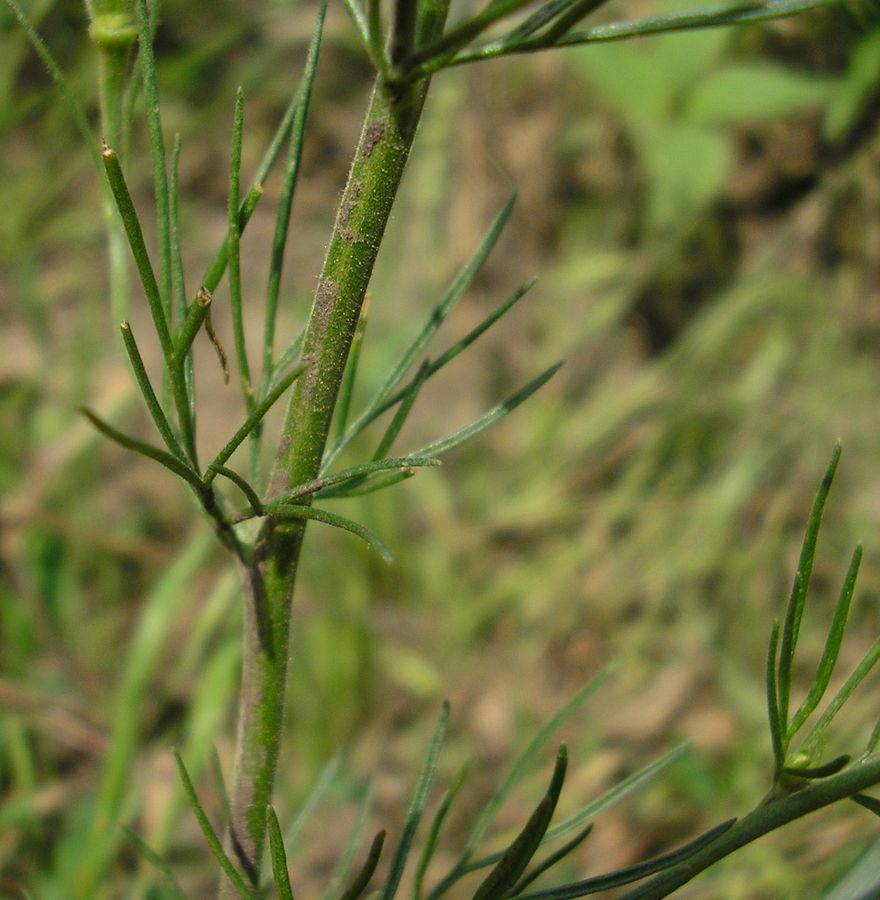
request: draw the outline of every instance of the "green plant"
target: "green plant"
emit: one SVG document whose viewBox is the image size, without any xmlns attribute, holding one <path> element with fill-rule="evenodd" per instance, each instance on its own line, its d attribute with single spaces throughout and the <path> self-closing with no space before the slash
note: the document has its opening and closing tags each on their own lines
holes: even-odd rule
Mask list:
<svg viewBox="0 0 880 900">
<path fill-rule="evenodd" d="M 350 419 L 349 412 L 365 320 L 362 305 L 433 73 L 444 68 L 493 57 L 661 31 L 729 24 L 796 12 L 815 4 L 791 3 L 691 15 L 672 14 L 629 25 L 573 30 L 596 4 L 550 2 L 508 24 L 528 3 L 492 2 L 478 14 L 446 29 L 446 2 L 396 3 L 390 29 L 383 28 L 381 4 L 373 1 L 365 12 L 352 0 L 347 5 L 378 76 L 306 328 L 301 336 L 277 356 L 274 349 L 279 283 L 321 35 L 323 7 L 313 37 L 303 81 L 250 189 L 241 199 L 240 174 L 244 105 L 240 92 L 234 108 L 227 238 L 191 302 L 184 290 L 176 209 L 176 161 L 168 176 L 151 47 L 153 23 L 145 2 L 137 3 L 138 67 L 146 100 L 154 167 L 159 265 L 155 272 L 123 171 L 126 95 L 119 87 L 118 56 L 136 30 L 124 6 L 90 13 L 125 17 L 109 41 L 102 80 L 105 136 L 117 136 L 120 147 L 104 145 L 101 160 L 144 291 L 164 361 L 162 387 L 154 388 L 129 322 L 122 322 L 123 344 L 148 411 L 164 446 L 132 438 L 88 410 L 85 415 L 108 437 L 166 467 L 182 479 L 239 565 L 245 594 L 245 646 L 239 734 L 226 849 L 207 821 L 181 758 L 177 757 L 189 797 L 212 847 L 236 889 L 245 896 L 258 893 L 263 851 L 268 832 L 277 892 L 286 896 L 284 845 L 270 804 L 282 724 L 292 595 L 307 520 L 314 520 L 350 531 L 387 556 L 383 543 L 367 528 L 311 502 L 381 490 L 439 462 L 440 455 L 504 417 L 554 375 L 555 365 L 470 425 L 404 456 L 390 453 L 424 384 L 512 308 L 532 284 L 524 285 L 464 337 L 410 374 L 432 337 L 479 272 L 509 216 L 512 202 L 503 209 L 475 252 L 360 414 Z M 643 891 L 661 891 L 766 830 L 836 799 L 856 795 L 879 778 L 872 755 L 842 771 L 787 758 L 788 743 L 803 721 L 787 719 L 791 669 L 824 493 L 814 516 L 776 667 L 773 645 L 770 691 L 778 796 L 742 822 L 719 827 L 680 852 L 593 883 L 561 887 L 545 896 L 573 896 L 661 873 Z M 211 330 L 213 293 L 228 268 L 234 348 L 246 419 L 209 463 L 200 461 L 195 428 L 196 395 L 191 350 L 199 331 L 205 328 L 225 366 L 225 353 Z M 260 196 L 262 180 L 288 142 L 288 152 L 272 254 L 259 378 L 246 352 L 238 241 Z M 563 751 L 544 799 L 505 853 L 475 863 L 469 860 L 492 818 L 481 819 L 449 886 L 463 873 L 495 864 L 476 896 L 498 897 L 521 892 L 534 874 L 525 870 L 546 835 L 566 771 Z M 443 716 L 384 893 L 394 895 L 420 817 L 445 724 Z M 93 846 L 81 871 L 80 893 L 89 894 L 106 866 L 108 817 L 98 814 L 92 827 Z M 339 455 L 384 413 L 394 411 L 368 461 L 333 470 Z M 264 472 L 263 418 L 289 387 L 293 391 L 270 473 Z M 818 704 L 840 642 L 854 572 L 810 700 Z M 245 475 L 226 464 L 245 442 L 250 450 Z M 114 219 L 108 225 L 112 260 L 121 233 Z M 360 883 L 365 888 L 381 845 L 378 839 Z M 480 44 L 483 35 L 501 23 L 511 30 Z M 567 827 L 583 824 L 596 810 L 594 804 Z M 538 866 L 543 870 L 559 858 L 556 854 Z M 94 27 L 95 36 L 107 41 L 105 30 Z M 812 777 L 821 791 L 802 784 Z"/>
</svg>

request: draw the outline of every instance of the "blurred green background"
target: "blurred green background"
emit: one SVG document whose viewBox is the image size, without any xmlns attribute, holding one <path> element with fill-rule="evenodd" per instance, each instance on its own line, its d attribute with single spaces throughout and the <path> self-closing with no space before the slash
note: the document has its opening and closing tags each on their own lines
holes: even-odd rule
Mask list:
<svg viewBox="0 0 880 900">
<path fill-rule="evenodd" d="M 452 735 L 439 775 L 447 783 L 466 757 L 475 757 L 471 803 L 476 809 L 536 727 L 612 659 L 617 675 L 566 729 L 573 769 L 565 795 L 573 808 L 684 739 L 693 749 L 646 790 L 602 815 L 570 874 L 594 873 L 657 853 L 758 802 L 773 774 L 763 704 L 763 661 L 770 625 L 786 598 L 811 500 L 837 437 L 845 453 L 826 517 L 803 640 L 803 679 L 811 675 L 853 543 L 866 544 L 853 627 L 839 665 L 845 675 L 877 635 L 880 580 L 878 422 L 880 379 L 880 31 L 856 9 L 841 7 L 790 22 L 566 51 L 438 75 L 373 286 L 359 396 L 367 397 L 410 334 L 400 322 L 432 305 L 512 191 L 520 192 L 513 219 L 477 284 L 444 328 L 439 344 L 468 330 L 525 279 L 541 275 L 529 298 L 430 386 L 399 444 L 402 450 L 451 432 L 559 358 L 568 361 L 555 380 L 500 426 L 396 490 L 336 504 L 378 532 L 396 553 L 390 568 L 349 536 L 312 526 L 294 614 L 289 725 L 279 778 L 278 814 L 290 828 L 318 772 L 340 747 L 346 751 L 321 810 L 296 841 L 294 890 L 319 896 L 371 773 L 375 825 L 398 826 L 442 698 L 453 701 Z M 0 497 L 0 897 L 72 898 L 87 866 L 101 874 L 94 897 L 162 897 L 153 873 L 126 842 L 118 819 L 168 855 L 189 896 L 211 896 L 215 876 L 177 781 L 169 746 L 180 747 L 213 813 L 220 811 L 208 772 L 212 745 L 229 773 L 240 651 L 236 577 L 181 487 L 164 471 L 107 444 L 75 412 L 82 403 L 149 436 L 110 313 L 98 181 L 63 104 L 11 16 L 0 8 Z M 226 180 L 234 87 L 245 87 L 244 176 L 252 171 L 298 78 L 316 7 L 312 2 L 206 3 L 163 2 L 156 49 L 166 137 L 180 132 L 183 253 L 193 285 L 225 234 Z M 279 331 L 289 341 L 303 323 L 368 93 L 371 74 L 341 3 L 331 1 L 288 257 Z M 820 897 L 872 839 L 870 816 L 854 807 L 828 811 L 746 849 L 681 894 L 697 898 Z M 34 0 L 26 8 L 95 116 L 95 62 L 82 5 L 70 0 Z M 215 449 L 242 415 L 207 346 L 199 347 L 200 440 Z M 245 297 L 256 321 L 261 317 L 277 177 L 243 238 Z M 831 750 L 859 750 L 876 718 L 876 680 L 858 694 Z M 142 215 L 150 208 L 147 139 L 137 128 L 130 177 Z M 499 823 L 514 829 L 540 790 L 544 771 Z M 225 286 L 215 300 L 214 326 L 229 341 Z M 134 291 L 131 320 L 146 323 L 146 305 Z M 614 8 L 624 18 L 649 11 L 645 3 Z"/>
</svg>

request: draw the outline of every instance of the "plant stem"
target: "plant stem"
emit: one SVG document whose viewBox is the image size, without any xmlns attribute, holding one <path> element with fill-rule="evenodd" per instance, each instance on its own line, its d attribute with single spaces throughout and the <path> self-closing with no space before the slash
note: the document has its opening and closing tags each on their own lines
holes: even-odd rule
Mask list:
<svg viewBox="0 0 880 900">
<path fill-rule="evenodd" d="M 303 345 L 303 359 L 308 367 L 293 389 L 271 482 L 270 498 L 317 478 L 337 397 L 372 271 L 422 111 L 429 84 L 427 79 L 393 92 L 379 76 L 366 116 L 315 295 Z M 267 521 L 254 548 L 253 561 L 244 569 L 245 621 L 242 682 L 228 843 L 245 875 L 256 885 L 265 837 L 267 805 L 271 797 L 283 721 L 291 604 L 306 521 Z M 444 26 L 450 0 L 429 0 L 420 10 L 420 32 L 436 37 Z"/>
</svg>

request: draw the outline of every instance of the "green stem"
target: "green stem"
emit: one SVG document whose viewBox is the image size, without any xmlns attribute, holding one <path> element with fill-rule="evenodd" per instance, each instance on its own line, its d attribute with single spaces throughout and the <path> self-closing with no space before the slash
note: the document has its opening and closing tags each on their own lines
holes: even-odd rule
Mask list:
<svg viewBox="0 0 880 900">
<path fill-rule="evenodd" d="M 370 277 L 416 131 L 428 88 L 426 79 L 393 94 L 379 78 L 360 137 L 316 292 L 303 346 L 303 359 L 309 368 L 294 386 L 272 479 L 270 496 L 277 496 L 318 477 L 330 424 Z M 244 570 L 245 602 L 244 656 L 229 841 L 243 872 L 257 883 L 265 835 L 265 809 L 271 798 L 283 719 L 292 596 L 306 522 L 267 521 L 256 544 L 252 563 Z M 433 0 L 422 8 L 420 26 L 438 36 L 444 25 L 450 0 Z"/>
</svg>

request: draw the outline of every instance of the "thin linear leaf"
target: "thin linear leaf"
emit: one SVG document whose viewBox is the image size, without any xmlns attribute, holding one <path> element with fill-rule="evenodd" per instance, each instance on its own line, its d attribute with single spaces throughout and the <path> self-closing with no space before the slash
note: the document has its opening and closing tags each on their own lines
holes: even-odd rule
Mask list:
<svg viewBox="0 0 880 900">
<path fill-rule="evenodd" d="M 274 366 L 271 380 L 268 388 L 268 392 L 274 389 L 283 377 L 286 369 L 300 356 L 302 345 L 304 339 L 305 331 L 301 330 L 294 340 L 280 356 Z"/>
<path fill-rule="evenodd" d="M 449 701 L 444 701 L 439 719 L 433 735 L 420 778 L 415 790 L 398 846 L 393 857 L 385 889 L 382 894 L 382 900 L 391 900 L 396 895 L 409 855 L 414 837 L 423 813 L 429 790 L 435 774 L 438 755 L 444 739 L 450 711 Z"/>
<path fill-rule="evenodd" d="M 374 838 L 365 862 L 360 871 L 350 886 L 341 897 L 340 900 L 359 900 L 368 886 L 374 874 L 380 859 L 386 835 L 386 831 L 382 830 Z"/>
<path fill-rule="evenodd" d="M 309 47 L 303 76 L 299 92 L 299 99 L 291 133 L 287 162 L 282 182 L 271 251 L 264 325 L 263 352 L 263 382 L 267 385 L 273 368 L 274 340 L 277 316 L 278 298 L 293 201 L 298 181 L 306 123 L 320 48 L 327 5 L 327 0 L 322 0 Z"/>
<path fill-rule="evenodd" d="M 267 805 L 267 828 L 274 885 L 280 900 L 294 900 L 289 877 L 286 853 L 280 827 L 277 816 L 272 806 Z"/>
<path fill-rule="evenodd" d="M 248 900 L 259 900 L 256 892 L 246 884 L 237 870 L 224 851 L 222 845 L 207 816 L 200 802 L 183 760 L 177 751 L 172 750 L 178 768 L 181 780 L 189 802 L 211 851 L 229 880 L 240 894 Z"/>
<path fill-rule="evenodd" d="M 571 31 L 574 26 L 605 3 L 608 0 L 574 0 L 565 11 L 561 12 L 542 34 L 540 39 L 550 45 L 555 45 L 559 39 Z"/>
<path fill-rule="evenodd" d="M 788 730 L 789 739 L 796 733 L 819 704 L 829 684 L 838 656 L 843 639 L 849 611 L 862 556 L 862 547 L 860 543 L 855 549 L 838 602 L 815 678 L 806 698 L 794 716 Z"/>
<path fill-rule="evenodd" d="M 173 365 L 181 372 L 186 361 L 190 355 L 191 346 L 203 324 L 207 322 L 213 300 L 213 295 L 203 287 L 198 291 L 195 301 L 190 305 L 187 315 L 175 342 Z"/>
<path fill-rule="evenodd" d="M 223 813 L 223 821 L 227 823 L 231 820 L 231 815 L 230 804 L 221 764 L 220 757 L 215 744 L 211 744 L 210 764 L 211 772 L 216 792 L 220 802 L 220 806 Z"/>
<path fill-rule="evenodd" d="M 327 887 L 324 893 L 324 900 L 334 900 L 340 887 L 348 876 L 358 847 L 365 828 L 372 803 L 372 788 L 369 783 L 362 796 L 356 821 L 345 847 L 339 858 L 329 879 Z"/>
<path fill-rule="evenodd" d="M 517 759 L 508 774 L 484 808 L 469 837 L 457 862 L 429 895 L 432 900 L 440 896 L 469 869 L 467 864 L 482 841 L 501 807 L 511 792 L 530 768 L 538 755 L 554 732 L 600 689 L 612 674 L 612 667 L 608 667 L 588 682 L 549 720 L 540 728 L 529 744 Z M 479 866 L 492 864 L 500 858 L 499 854 Z"/>
<path fill-rule="evenodd" d="M 174 900 L 186 900 L 186 896 L 181 888 L 167 862 L 138 836 L 135 832 L 126 826 L 121 826 L 129 841 L 144 858 L 159 871 L 164 880 L 165 896 Z"/>
<path fill-rule="evenodd" d="M 519 25 L 505 36 L 504 40 L 509 43 L 515 43 L 530 36 L 535 32 L 539 30 L 564 10 L 571 5 L 572 0 L 551 0 L 528 17 Z"/>
<path fill-rule="evenodd" d="M 780 717 L 776 669 L 780 631 L 780 624 L 779 620 L 774 620 L 769 644 L 766 668 L 766 691 L 771 744 L 774 760 L 774 772 L 779 773 L 783 767 L 787 750 L 786 731 L 786 724 Z"/>
<path fill-rule="evenodd" d="M 205 474 L 205 484 L 210 485 L 216 475 L 248 435 L 257 425 L 280 397 L 305 370 L 306 365 L 300 365 L 286 375 L 261 403 L 257 405 L 233 437 L 207 468 Z"/>
<path fill-rule="evenodd" d="M 866 748 L 866 753 L 869 754 L 874 752 L 880 740 L 880 720 L 879 718 L 873 729 Z"/>
<path fill-rule="evenodd" d="M 387 562 L 391 562 L 392 558 L 391 552 L 378 536 L 364 526 L 340 515 L 311 506 L 279 503 L 270 502 L 264 505 L 264 513 L 276 518 L 302 520 L 313 520 L 336 527 L 354 534 L 371 546 Z"/>
<path fill-rule="evenodd" d="M 422 889 L 427 869 L 431 861 L 444 822 L 458 793 L 463 785 L 470 770 L 470 763 L 466 762 L 459 770 L 451 786 L 444 794 L 432 821 L 430 829 L 422 851 L 415 875 L 413 893 L 415 900 L 421 900 L 423 894 Z"/>
<path fill-rule="evenodd" d="M 605 891 L 641 880 L 686 860 L 711 844 L 736 824 L 737 819 L 730 819 L 676 850 L 602 876 L 598 876 L 575 883 L 521 895 L 519 900 L 567 900 Z"/>
<path fill-rule="evenodd" d="M 300 811 L 288 831 L 286 838 L 287 846 L 298 846 L 301 834 L 319 806 L 327 792 L 334 782 L 340 771 L 342 763 L 342 754 L 337 751 L 322 768 Z"/>
<path fill-rule="evenodd" d="M 402 457 L 381 459 L 349 468 L 330 475 L 324 476 L 306 484 L 297 486 L 276 498 L 276 502 L 288 502 L 304 496 L 312 495 L 326 488 L 343 484 L 366 477 L 379 472 L 437 466 L 441 465 L 441 461 L 437 458 L 420 455 L 411 455 Z"/>
<path fill-rule="evenodd" d="M 852 795 L 851 799 L 877 816 L 880 816 L 880 800 L 865 794 L 860 793 Z"/>
<path fill-rule="evenodd" d="M 345 5 L 357 29 L 365 48 L 369 53 L 371 49 L 369 39 L 367 22 L 362 9 L 358 0 L 344 0 Z"/>
<path fill-rule="evenodd" d="M 804 740 L 804 747 L 810 749 L 818 744 L 831 722 L 854 691 L 870 672 L 880 659 L 880 638 L 878 638 L 863 658 L 859 664 L 829 704 Z"/>
<path fill-rule="evenodd" d="M 782 769 L 784 774 L 808 780 L 826 778 L 836 774 L 848 765 L 851 760 L 849 755 L 844 754 L 839 756 L 825 764 L 820 766 L 810 767 L 787 766 Z"/>
<path fill-rule="evenodd" d="M 178 458 L 163 450 L 129 436 L 117 430 L 101 419 L 90 410 L 84 407 L 79 407 L 81 411 L 99 431 L 112 440 L 129 450 L 136 452 L 161 464 L 185 480 L 202 495 L 205 486 L 196 472 Z"/>
<path fill-rule="evenodd" d="M 522 285 L 480 323 L 466 335 L 446 350 L 436 360 L 428 360 L 428 368 L 426 378 L 430 378 L 449 363 L 473 343 L 494 324 L 508 312 L 515 304 L 527 294 L 537 281 L 536 277 Z M 390 396 L 377 408 L 369 421 L 363 424 L 366 425 L 401 401 L 409 393 L 417 375 L 405 386 Z"/>
<path fill-rule="evenodd" d="M 564 743 L 559 750 L 552 778 L 546 794 L 532 814 L 523 829 L 504 854 L 499 862 L 475 892 L 473 900 L 494 900 L 505 897 L 522 875 L 541 844 L 555 810 L 564 783 L 567 766 L 567 751 Z"/>
<path fill-rule="evenodd" d="M 594 825 L 591 823 L 586 826 L 564 845 L 541 862 L 523 876 L 510 892 L 510 897 L 516 897 L 523 893 L 525 889 L 555 865 L 573 852 L 592 832 Z"/>
<path fill-rule="evenodd" d="M 153 31 L 146 0 L 135 0 L 136 19 L 139 31 L 139 56 L 153 168 L 155 213 L 159 252 L 160 294 L 165 312 L 166 321 L 170 323 L 172 315 L 171 280 L 172 259 L 169 190 L 166 159 L 154 58 L 152 49 Z"/>
<path fill-rule="evenodd" d="M 254 489 L 247 480 L 234 471 L 222 465 L 218 470 L 218 474 L 222 475 L 232 482 L 240 489 L 247 499 L 252 511 L 253 515 L 258 517 L 264 514 L 262 502 Z"/>
<path fill-rule="evenodd" d="M 169 204 L 172 294 L 175 312 L 179 321 L 184 321 L 187 309 L 185 278 L 180 237 L 179 194 L 179 164 L 181 152 L 181 138 L 179 133 L 175 135 L 172 148 L 171 176 L 169 186 Z"/>
<path fill-rule="evenodd" d="M 239 220 L 241 160 L 242 154 L 244 101 L 243 90 L 239 85 L 236 94 L 233 116 L 232 141 L 230 159 L 229 189 L 227 207 L 229 285 L 233 339 L 239 371 L 239 379 L 246 408 L 251 413 L 255 402 L 245 341 L 245 334 L 242 307 L 240 244 L 241 230 Z"/>
<path fill-rule="evenodd" d="M 495 245 L 511 213 L 517 197 L 513 195 L 491 224 L 476 251 L 455 278 L 421 330 L 415 335 L 368 405 L 347 430 L 344 438 L 325 456 L 324 466 L 329 467 L 345 446 L 377 416 L 380 409 L 447 317 L 449 313 L 468 288 Z"/>
<path fill-rule="evenodd" d="M 171 360 L 173 353 L 173 346 L 168 323 L 159 287 L 145 243 L 140 223 L 115 150 L 103 144 L 101 156 L 113 196 L 120 214 L 126 234 L 149 306 L 154 324 L 166 361 Z"/>
<path fill-rule="evenodd" d="M 380 460 L 388 454 L 410 414 L 420 391 L 426 381 L 429 368 L 429 364 L 426 360 L 420 367 L 409 389 L 403 397 L 372 456 L 372 460 Z"/>
<path fill-rule="evenodd" d="M 365 480 L 343 485 L 318 492 L 315 496 L 322 499 L 327 498 L 347 498 L 367 495 L 395 485 L 412 477 L 417 473 L 417 469 L 408 468 L 394 472 L 383 477 L 379 476 Z"/>
<path fill-rule="evenodd" d="M 812 507 L 803 543 L 797 572 L 782 629 L 777 681 L 779 694 L 779 719 L 783 724 L 788 722 L 789 701 L 793 663 L 810 580 L 822 515 L 841 454 L 841 445 L 838 440 Z"/>
<path fill-rule="evenodd" d="M 509 414 L 545 384 L 559 369 L 564 364 L 560 362 L 547 369 L 518 392 L 486 413 L 481 417 L 448 437 L 434 442 L 418 450 L 418 455 L 439 456 L 491 426 Z"/>
<path fill-rule="evenodd" d="M 183 463 L 185 459 L 184 453 L 159 402 L 147 373 L 129 322 L 121 322 L 120 327 L 124 344 L 127 353 L 138 385 L 147 408 L 160 435 L 171 453 Z"/>
</svg>

